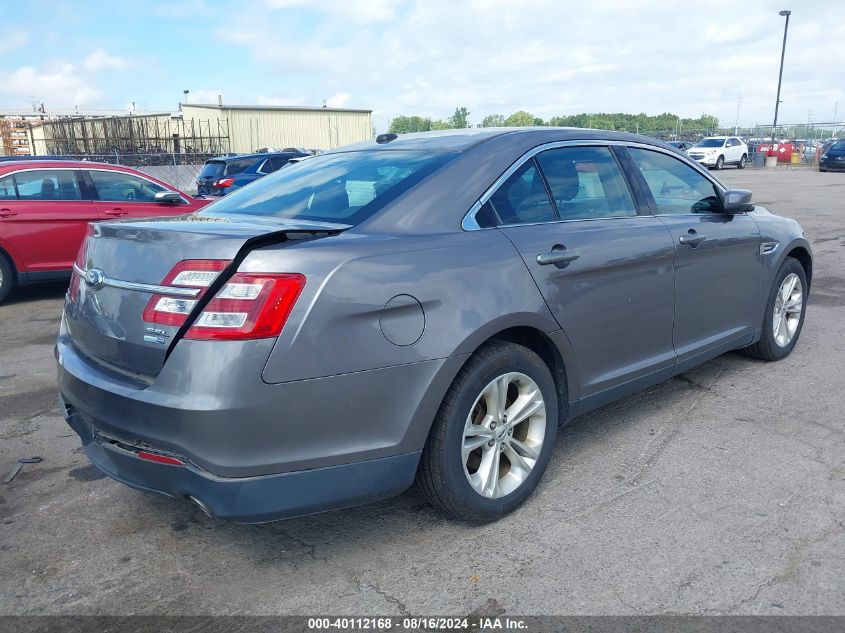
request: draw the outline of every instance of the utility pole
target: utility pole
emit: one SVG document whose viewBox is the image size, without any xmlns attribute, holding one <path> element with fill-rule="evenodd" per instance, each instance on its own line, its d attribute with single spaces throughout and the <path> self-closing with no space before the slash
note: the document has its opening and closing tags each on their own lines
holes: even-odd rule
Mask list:
<svg viewBox="0 0 845 633">
<path fill-rule="evenodd" d="M 781 91 L 783 67 L 784 66 L 785 48 L 787 37 L 789 18 L 791 14 L 791 10 L 782 10 L 778 14 L 786 18 L 785 22 L 780 65 L 778 85 L 772 135 L 772 149 L 774 149 L 776 131 L 777 129 L 777 122 Z"/>
<path fill-rule="evenodd" d="M 735 136 L 738 136 L 738 122 L 740 111 L 742 98 L 741 93 L 738 98 L 737 108 L 735 122 Z"/>
</svg>

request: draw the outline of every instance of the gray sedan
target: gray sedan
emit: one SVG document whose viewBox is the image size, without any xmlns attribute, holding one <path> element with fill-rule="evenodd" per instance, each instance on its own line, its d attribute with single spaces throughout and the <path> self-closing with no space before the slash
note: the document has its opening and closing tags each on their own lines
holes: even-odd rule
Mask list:
<svg viewBox="0 0 845 633">
<path fill-rule="evenodd" d="M 589 130 L 542 128 L 464 130 L 379 138 L 301 161 L 185 217 L 106 222 L 93 225 L 76 262 L 57 343 L 58 382 L 64 413 L 92 462 L 106 474 L 135 488 L 190 500 L 212 515 L 245 522 L 261 522 L 364 503 L 400 493 L 414 483 L 433 504 L 466 521 L 491 521 L 517 508 L 535 490 L 550 460 L 560 423 L 734 349 L 768 361 L 789 355 L 801 333 L 812 272 L 812 252 L 799 224 L 752 204 L 750 191 L 726 189 L 706 171 L 667 145 L 644 137 Z"/>
</svg>

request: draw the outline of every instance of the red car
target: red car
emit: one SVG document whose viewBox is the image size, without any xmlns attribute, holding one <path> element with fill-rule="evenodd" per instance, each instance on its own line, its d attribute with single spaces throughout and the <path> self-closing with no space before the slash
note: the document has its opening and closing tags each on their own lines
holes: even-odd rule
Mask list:
<svg viewBox="0 0 845 633">
<path fill-rule="evenodd" d="M 32 160 L 0 162 L 0 302 L 6 297 L 14 285 L 68 278 L 89 222 L 106 219 L 190 214 L 210 202 L 187 195 L 150 176 L 126 167 L 80 161 L 64 161 Z"/>
</svg>

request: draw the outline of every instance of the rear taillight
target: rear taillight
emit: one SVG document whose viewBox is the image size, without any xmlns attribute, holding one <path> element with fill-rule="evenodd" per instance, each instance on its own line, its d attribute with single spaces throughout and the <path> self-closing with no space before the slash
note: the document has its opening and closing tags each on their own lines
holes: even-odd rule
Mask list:
<svg viewBox="0 0 845 633">
<path fill-rule="evenodd" d="M 231 178 L 223 178 L 218 180 L 214 183 L 214 187 L 221 188 L 227 188 L 233 185 L 235 179 Z"/>
<path fill-rule="evenodd" d="M 205 340 L 236 340 L 266 338 L 278 336 L 305 284 L 305 276 L 298 274 L 235 273 L 206 306 L 185 334 L 185 338 Z"/>
<path fill-rule="evenodd" d="M 229 265 L 230 260 L 184 260 L 176 264 L 162 282 L 162 285 L 184 288 L 196 288 L 201 291 L 194 297 L 189 298 L 157 294 L 153 295 L 145 307 L 142 317 L 145 322 L 180 326 L 184 323 L 191 311 L 208 287 L 225 267 Z"/>
</svg>

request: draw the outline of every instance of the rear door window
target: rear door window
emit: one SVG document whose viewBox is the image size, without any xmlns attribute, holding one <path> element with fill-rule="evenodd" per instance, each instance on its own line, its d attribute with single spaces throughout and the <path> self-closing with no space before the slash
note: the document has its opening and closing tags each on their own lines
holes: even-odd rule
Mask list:
<svg viewBox="0 0 845 633">
<path fill-rule="evenodd" d="M 59 200 L 69 201 L 82 199 L 76 174 L 73 170 L 40 170 L 36 169 L 18 173 L 14 175 L 19 199 L 36 201 Z"/>
<path fill-rule="evenodd" d="M 622 172 L 608 147 L 570 147 L 548 150 L 539 154 L 537 159 L 549 185 L 561 220 L 576 220 L 636 216 L 636 208 Z"/>
<path fill-rule="evenodd" d="M 14 177 L 12 174 L 4 177 L 0 178 L 0 200 L 12 200 L 17 199 Z"/>
</svg>

